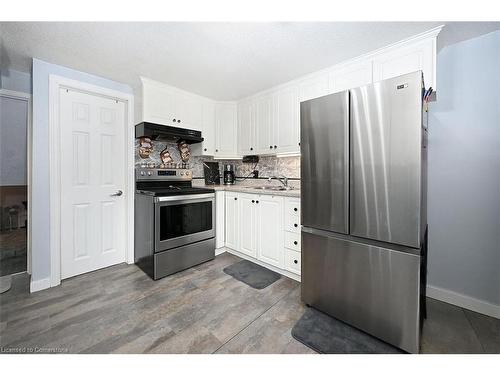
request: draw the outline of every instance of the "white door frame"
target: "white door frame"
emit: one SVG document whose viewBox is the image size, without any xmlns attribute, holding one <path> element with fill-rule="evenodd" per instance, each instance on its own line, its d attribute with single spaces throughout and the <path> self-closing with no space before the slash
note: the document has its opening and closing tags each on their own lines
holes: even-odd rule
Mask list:
<svg viewBox="0 0 500 375">
<path fill-rule="evenodd" d="M 130 264 L 134 263 L 134 195 L 135 187 L 134 164 L 134 152 L 135 130 L 133 123 L 134 97 L 130 94 L 78 81 L 55 75 L 49 75 L 49 156 L 50 192 L 50 254 L 51 260 L 50 283 L 51 288 L 61 283 L 61 205 L 60 194 L 61 190 L 60 149 L 60 131 L 59 114 L 60 106 L 59 91 L 61 87 L 89 94 L 96 95 L 124 102 L 126 106 L 125 136 L 126 152 L 125 195 L 126 203 L 125 207 L 126 223 L 125 232 L 127 236 L 125 253 L 126 261 Z"/>
<path fill-rule="evenodd" d="M 19 100 L 26 101 L 28 106 L 27 121 L 27 140 L 26 144 L 27 150 L 27 201 L 27 223 L 28 227 L 27 234 L 27 273 L 31 275 L 31 269 L 32 265 L 31 258 L 31 231 L 32 227 L 31 222 L 31 207 L 32 169 L 32 96 L 27 93 L 4 89 L 0 89 L 0 96 Z"/>
</svg>

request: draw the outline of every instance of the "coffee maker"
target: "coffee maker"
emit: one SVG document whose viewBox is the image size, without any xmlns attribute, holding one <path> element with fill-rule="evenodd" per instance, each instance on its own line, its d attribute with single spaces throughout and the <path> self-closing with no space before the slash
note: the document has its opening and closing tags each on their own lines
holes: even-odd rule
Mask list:
<svg viewBox="0 0 500 375">
<path fill-rule="evenodd" d="M 226 185 L 231 185 L 235 184 L 235 170 L 234 165 L 230 164 L 225 164 L 224 166 L 223 179 L 223 183 Z"/>
</svg>

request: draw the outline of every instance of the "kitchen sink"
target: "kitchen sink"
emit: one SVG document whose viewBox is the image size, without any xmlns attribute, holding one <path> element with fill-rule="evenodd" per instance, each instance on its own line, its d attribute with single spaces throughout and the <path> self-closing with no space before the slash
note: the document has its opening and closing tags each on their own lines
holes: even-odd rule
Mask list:
<svg viewBox="0 0 500 375">
<path fill-rule="evenodd" d="M 283 186 L 249 186 L 248 189 L 268 190 L 275 191 L 280 191 L 291 190 L 291 188 L 289 186 L 288 188 Z"/>
</svg>

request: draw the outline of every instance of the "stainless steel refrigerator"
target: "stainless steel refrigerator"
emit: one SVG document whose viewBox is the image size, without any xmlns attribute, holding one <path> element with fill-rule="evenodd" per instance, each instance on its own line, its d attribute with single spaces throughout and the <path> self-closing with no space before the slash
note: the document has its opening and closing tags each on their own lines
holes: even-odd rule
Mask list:
<svg viewBox="0 0 500 375">
<path fill-rule="evenodd" d="M 369 85 L 303 102 L 300 108 L 301 134 L 301 198 L 302 220 L 302 300 L 307 304 L 404 350 L 416 354 L 419 348 L 421 318 L 425 311 L 425 296 L 425 281 L 427 224 L 426 215 L 426 130 L 423 119 L 423 77 L 420 71 Z"/>
</svg>

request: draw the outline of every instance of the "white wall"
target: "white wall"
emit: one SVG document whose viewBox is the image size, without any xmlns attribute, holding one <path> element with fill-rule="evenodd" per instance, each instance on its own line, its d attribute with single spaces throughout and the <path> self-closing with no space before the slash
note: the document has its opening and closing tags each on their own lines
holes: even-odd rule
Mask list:
<svg viewBox="0 0 500 375">
<path fill-rule="evenodd" d="M 0 87 L 3 89 L 21 92 L 31 94 L 31 74 L 14 70 L 6 69 L 2 69 L 0 73 Z"/>
<path fill-rule="evenodd" d="M 480 37 L 449 46 L 441 50 L 437 57 L 437 74 L 439 82 L 438 101 L 431 104 L 429 123 L 428 205 L 429 243 L 428 281 L 429 285 L 500 306 L 500 30 Z"/>
<path fill-rule="evenodd" d="M 32 75 L 33 79 L 32 85 L 33 89 L 33 146 L 32 211 L 32 282 L 40 282 L 50 277 L 50 266 L 49 217 L 50 213 L 49 196 L 49 141 L 49 85 L 49 75 L 52 74 L 120 91 L 129 94 L 133 94 L 130 86 L 61 66 L 48 63 L 37 59 L 33 59 Z"/>
<path fill-rule="evenodd" d="M 0 186 L 23 186 L 27 184 L 27 178 L 26 174 L 27 168 L 27 135 L 28 105 L 27 101 L 9 97 L 1 96 L 0 99 Z"/>
</svg>

